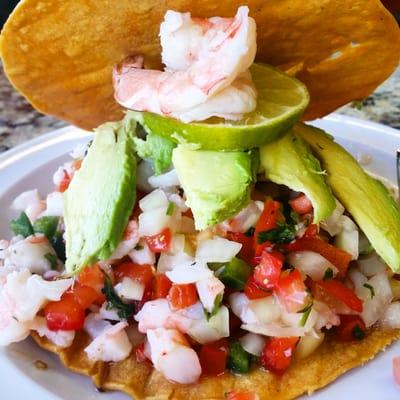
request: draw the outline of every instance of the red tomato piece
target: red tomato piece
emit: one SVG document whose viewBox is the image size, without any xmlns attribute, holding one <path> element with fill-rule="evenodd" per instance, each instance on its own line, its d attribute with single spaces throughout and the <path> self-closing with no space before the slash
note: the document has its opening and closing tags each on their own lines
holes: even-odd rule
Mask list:
<svg viewBox="0 0 400 400">
<path fill-rule="evenodd" d="M 353 315 L 340 315 L 340 321 L 341 321 L 340 325 L 335 329 L 337 337 L 340 341 L 346 342 L 350 341 L 361 340 L 365 337 L 366 329 L 365 323 L 363 321 L 359 316 Z"/>
<path fill-rule="evenodd" d="M 153 253 L 159 253 L 166 252 L 169 250 L 171 242 L 171 236 L 172 238 L 171 232 L 169 228 L 165 228 L 161 233 L 154 235 L 145 237 L 146 242 L 150 249 Z"/>
<path fill-rule="evenodd" d="M 85 267 L 79 274 L 78 278 L 78 282 L 82 285 L 91 287 L 100 293 L 104 286 L 105 277 L 104 273 L 98 264 L 93 264 L 95 265 Z"/>
<path fill-rule="evenodd" d="M 259 398 L 257 394 L 253 392 L 245 391 L 240 392 L 232 390 L 232 391 L 227 392 L 225 395 L 226 400 L 258 400 Z"/>
<path fill-rule="evenodd" d="M 343 303 L 352 310 L 356 312 L 363 312 L 363 304 L 362 300 L 357 297 L 353 290 L 349 288 L 340 281 L 336 279 L 330 279 L 332 280 L 319 281 L 314 283 L 314 287 L 319 289 L 331 296 L 335 299 Z"/>
<path fill-rule="evenodd" d="M 71 293 L 76 301 L 83 309 L 87 309 L 89 307 L 99 299 L 99 295 L 97 291 L 91 287 L 82 285 L 78 282 L 75 282 L 72 288 L 66 293 Z"/>
<path fill-rule="evenodd" d="M 261 256 L 260 264 L 255 267 L 253 275 L 254 277 L 254 281 L 261 287 L 268 289 L 273 289 L 278 282 L 283 265 L 284 260 L 284 256 L 280 253 L 276 251 L 268 252 L 264 251 Z"/>
<path fill-rule="evenodd" d="M 59 301 L 48 303 L 44 309 L 44 313 L 46 320 L 48 329 L 52 331 L 63 330 L 63 331 L 78 330 L 83 328 L 85 317 L 85 313 L 84 309 L 74 298 L 73 294 L 64 294 Z"/>
<path fill-rule="evenodd" d="M 310 224 L 307 228 L 303 236 L 305 238 L 314 238 L 318 235 L 319 231 L 319 226 L 316 224 Z"/>
<path fill-rule="evenodd" d="M 257 299 L 264 298 L 272 295 L 272 291 L 261 288 L 258 284 L 254 279 L 253 275 L 251 276 L 250 276 L 246 283 L 244 290 L 244 292 L 248 299 L 252 300 Z"/>
<path fill-rule="evenodd" d="M 173 284 L 171 287 L 167 296 L 171 306 L 174 309 L 180 309 L 188 307 L 196 303 L 198 299 L 198 296 L 196 286 L 193 284 Z"/>
<path fill-rule="evenodd" d="M 281 304 L 285 307 L 288 312 L 297 312 L 303 309 L 306 305 L 308 294 L 306 290 L 306 287 L 301 274 L 299 270 L 295 269 L 290 272 L 285 271 L 281 276 L 278 282 L 275 286 L 274 290 Z"/>
<path fill-rule="evenodd" d="M 145 289 L 142 299 L 138 301 L 134 301 L 133 303 L 134 309 L 134 314 L 137 314 L 143 307 L 145 303 L 153 299 L 153 288 L 152 284 L 150 284 L 146 286 Z"/>
<path fill-rule="evenodd" d="M 271 246 L 270 242 L 258 243 L 258 236 L 260 232 L 267 231 L 273 229 L 277 227 L 277 222 L 280 215 L 280 212 L 279 212 L 281 204 L 279 202 L 269 199 L 267 199 L 264 204 L 264 208 L 262 213 L 257 223 L 255 228 L 254 239 L 255 253 L 255 257 L 261 256 L 262 252 L 267 248 Z"/>
<path fill-rule="evenodd" d="M 237 232 L 228 232 L 227 234 L 227 238 L 232 241 L 242 244 L 242 247 L 239 253 L 239 257 L 251 265 L 255 265 L 254 262 L 254 240 L 252 236 L 248 236 L 243 233 Z"/>
<path fill-rule="evenodd" d="M 291 362 L 294 349 L 299 339 L 298 337 L 292 337 L 284 338 L 272 337 L 266 344 L 262 352 L 261 359 L 261 365 L 267 370 L 279 375 L 283 374 L 289 366 Z"/>
<path fill-rule="evenodd" d="M 217 342 L 206 344 L 202 346 L 199 354 L 199 358 L 202 369 L 202 374 L 205 375 L 217 376 L 222 374 L 225 372 L 227 356 L 228 356 L 228 345 L 227 341 L 217 341 Z"/>
<path fill-rule="evenodd" d="M 146 287 L 152 282 L 153 278 L 153 269 L 151 265 L 145 264 L 141 265 L 130 262 L 125 262 L 118 265 L 114 270 L 114 275 L 118 283 L 126 277 L 141 283 Z"/>
<path fill-rule="evenodd" d="M 71 178 L 65 169 L 64 171 L 63 169 L 63 177 L 61 181 L 58 186 L 57 190 L 62 193 L 66 191 L 68 189 L 71 179 Z"/>
<path fill-rule="evenodd" d="M 157 274 L 155 277 L 153 294 L 153 298 L 156 299 L 162 298 L 166 298 L 172 285 L 172 283 L 169 279 L 165 274 Z"/>
<path fill-rule="evenodd" d="M 312 203 L 308 197 L 304 194 L 300 195 L 294 199 L 290 200 L 289 203 L 292 209 L 297 213 L 301 215 L 311 213 L 313 212 L 313 208 Z"/>
<path fill-rule="evenodd" d="M 234 314 L 233 313 L 230 309 L 229 312 L 229 331 L 231 335 L 236 331 L 239 329 L 242 324 L 242 323 L 241 319 Z"/>
<path fill-rule="evenodd" d="M 287 251 L 299 251 L 306 250 L 316 252 L 324 257 L 334 265 L 336 266 L 342 276 L 346 274 L 349 264 L 352 259 L 351 255 L 345 251 L 334 246 L 326 242 L 319 238 L 311 238 L 303 237 L 290 244 L 286 245 Z"/>
</svg>

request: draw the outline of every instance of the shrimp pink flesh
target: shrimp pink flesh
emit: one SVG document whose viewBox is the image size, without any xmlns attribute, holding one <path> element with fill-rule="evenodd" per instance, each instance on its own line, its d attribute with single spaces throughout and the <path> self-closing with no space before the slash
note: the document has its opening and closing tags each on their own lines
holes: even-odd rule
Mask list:
<svg viewBox="0 0 400 400">
<path fill-rule="evenodd" d="M 148 70 L 142 68 L 144 59 L 140 56 L 129 57 L 113 70 L 113 77 L 116 100 L 124 107 L 138 111 L 148 111 L 181 119 L 185 122 L 206 119 L 213 115 L 222 116 L 233 119 L 238 119 L 246 112 L 252 111 L 256 105 L 255 99 L 256 93 L 247 70 L 254 61 L 256 50 L 256 30 L 254 20 L 248 16 L 248 7 L 240 7 L 234 18 L 222 18 L 216 17 L 208 19 L 191 18 L 189 13 L 182 14 L 168 10 L 160 30 L 163 60 L 166 66 L 166 71 Z"/>
</svg>

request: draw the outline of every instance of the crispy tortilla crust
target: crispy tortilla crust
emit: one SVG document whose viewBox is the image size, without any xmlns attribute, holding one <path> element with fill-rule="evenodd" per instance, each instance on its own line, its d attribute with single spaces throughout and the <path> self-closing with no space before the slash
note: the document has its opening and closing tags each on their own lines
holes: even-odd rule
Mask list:
<svg viewBox="0 0 400 400">
<path fill-rule="evenodd" d="M 173 0 L 161 2 L 154 0 L 98 0 L 94 1 L 80 0 L 22 0 L 4 27 L 0 40 L 0 49 L 5 70 L 11 82 L 38 110 L 61 118 L 85 129 L 93 128 L 104 122 L 122 118 L 122 108 L 114 101 L 111 74 L 112 67 L 128 55 L 145 54 L 146 67 L 160 68 L 159 26 L 167 9 L 192 12 L 193 16 L 206 17 L 218 15 L 232 17 L 240 4 L 248 4 L 252 15 L 257 22 L 258 36 L 257 60 L 277 66 L 295 75 L 308 86 L 312 100 L 304 118 L 311 119 L 323 116 L 349 101 L 364 98 L 394 70 L 398 63 L 400 51 L 400 31 L 394 19 L 378 0 L 281 0 L 277 1 L 249 0 L 216 1 L 212 0 Z"/>
<path fill-rule="evenodd" d="M 293 399 L 305 393 L 311 393 L 328 384 L 347 371 L 368 361 L 396 339 L 400 338 L 400 330 L 385 330 L 373 329 L 363 341 L 350 343 L 340 343 L 330 338 L 314 353 L 308 358 L 294 362 L 288 371 L 281 377 L 256 369 L 247 375 L 237 376 L 227 373 L 222 376 L 203 379 L 195 385 L 175 385 L 164 379 L 162 375 L 153 369 L 149 364 L 136 362 L 133 354 L 126 360 L 116 363 L 90 362 L 84 351 L 89 342 L 88 336 L 83 333 L 78 333 L 72 346 L 67 349 L 60 349 L 45 338 L 41 338 L 33 332 L 33 337 L 40 347 L 54 353 L 58 354 L 62 363 L 71 370 L 91 377 L 94 383 L 98 388 L 106 390 L 117 390 L 125 392 L 136 400 L 211 400 L 224 399 L 224 393 L 232 389 L 256 391 L 262 400 L 286 400 Z"/>
</svg>

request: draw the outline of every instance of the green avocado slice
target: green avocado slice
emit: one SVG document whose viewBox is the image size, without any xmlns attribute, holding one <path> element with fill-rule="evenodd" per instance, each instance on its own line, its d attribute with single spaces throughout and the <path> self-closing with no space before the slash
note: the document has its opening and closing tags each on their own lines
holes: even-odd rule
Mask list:
<svg viewBox="0 0 400 400">
<path fill-rule="evenodd" d="M 64 214 L 66 233 L 66 270 L 70 273 L 78 272 L 85 266 L 101 260 L 108 259 L 117 246 L 121 239 L 134 205 L 136 197 L 136 161 L 133 145 L 133 137 L 135 133 L 136 123 L 133 119 L 127 118 L 119 122 L 106 123 L 95 130 L 95 136 L 81 167 L 76 173 L 69 187 L 64 196 Z"/>
<path fill-rule="evenodd" d="M 195 150 L 181 145 L 174 149 L 172 158 L 179 180 L 187 198 L 187 204 L 191 208 L 195 221 L 196 228 L 200 230 L 220 222 L 237 214 L 250 201 L 250 186 L 253 181 L 256 165 L 253 152 L 226 152 Z"/>
<path fill-rule="evenodd" d="M 333 138 L 322 130 L 299 123 L 294 128 L 295 133 L 299 135 L 308 142 L 314 152 L 318 157 L 327 173 L 327 181 L 336 196 L 353 217 L 376 251 L 395 273 L 400 270 L 400 211 L 399 207 L 387 189 L 383 184 L 366 173 L 351 154 L 350 154 L 338 144 L 334 142 Z"/>
<path fill-rule="evenodd" d="M 274 183 L 286 185 L 293 190 L 305 193 L 312 202 L 314 210 L 314 223 L 318 223 L 332 214 L 336 206 L 335 200 L 329 187 L 326 183 L 324 177 L 324 173 L 321 169 L 319 161 L 315 158 L 306 142 L 300 137 L 290 131 L 277 140 L 260 148 L 260 162 L 265 171 L 266 178 Z"/>
</svg>

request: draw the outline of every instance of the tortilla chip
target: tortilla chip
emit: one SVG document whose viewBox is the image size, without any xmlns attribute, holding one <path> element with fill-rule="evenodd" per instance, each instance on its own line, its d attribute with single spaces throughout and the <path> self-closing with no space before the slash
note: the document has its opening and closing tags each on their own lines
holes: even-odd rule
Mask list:
<svg viewBox="0 0 400 400">
<path fill-rule="evenodd" d="M 66 120 L 80 127 L 90 129 L 106 121 L 119 120 L 122 116 L 122 109 L 114 102 L 111 75 L 112 67 L 127 56 L 140 53 L 145 54 L 147 67 L 160 68 L 159 26 L 167 9 L 192 12 L 197 17 L 233 16 L 239 5 L 248 4 L 258 26 L 258 49 L 257 60 L 277 66 L 294 74 L 307 85 L 311 95 L 311 102 L 305 116 L 306 120 L 320 117 L 352 100 L 364 98 L 391 73 L 398 64 L 400 51 L 400 31 L 394 19 L 378 0 L 281 0 L 277 1 L 251 0 L 218 1 L 212 0 L 174 0 L 163 2 L 156 0 L 98 0 L 94 1 L 80 0 L 23 0 L 17 7 L 3 29 L 0 45 L 5 71 L 13 84 L 38 110 Z"/>
<path fill-rule="evenodd" d="M 146 363 L 138 363 L 133 354 L 125 360 L 117 363 L 90 362 L 83 349 L 89 344 L 90 340 L 86 334 L 81 332 L 77 335 L 73 344 L 70 348 L 62 350 L 44 338 L 40 338 L 37 334 L 33 333 L 33 337 L 40 347 L 59 355 L 61 362 L 72 371 L 92 377 L 94 383 L 99 389 L 124 391 L 136 400 L 201 400 L 205 399 L 210 400 L 224 399 L 224 393 L 233 389 L 241 391 L 249 390 L 257 392 L 261 400 L 286 400 L 293 399 L 305 393 L 311 393 L 333 381 L 345 372 L 370 360 L 381 350 L 400 337 L 400 330 L 383 330 L 373 329 L 365 339 L 359 342 L 341 343 L 330 338 L 324 342 L 322 346 L 308 358 L 294 362 L 287 372 L 281 378 L 256 368 L 251 373 L 241 376 L 233 375 L 229 373 L 217 377 L 205 378 L 195 385 L 175 385 L 169 382 L 159 373 Z"/>
</svg>

